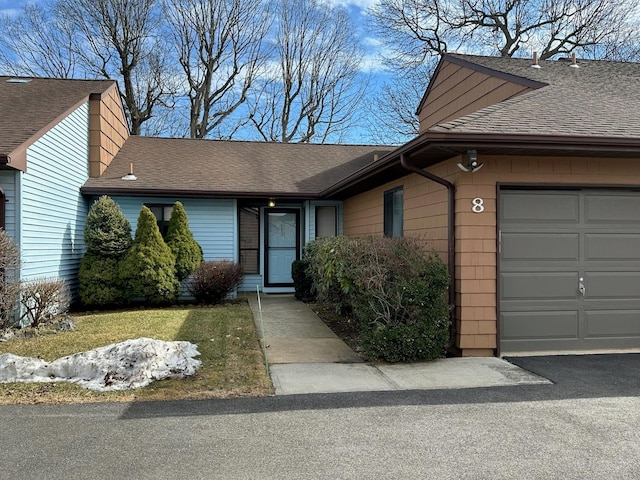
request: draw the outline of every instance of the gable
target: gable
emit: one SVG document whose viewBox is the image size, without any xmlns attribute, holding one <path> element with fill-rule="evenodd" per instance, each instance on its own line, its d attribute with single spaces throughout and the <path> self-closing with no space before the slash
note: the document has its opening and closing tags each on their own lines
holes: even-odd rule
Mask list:
<svg viewBox="0 0 640 480">
<path fill-rule="evenodd" d="M 433 126 L 474 112 L 481 109 L 530 91 L 538 87 L 534 82 L 493 71 L 453 57 L 445 56 L 438 67 L 426 93 L 421 102 L 418 111 L 420 125 L 419 128 L 420 134 Z"/>
</svg>

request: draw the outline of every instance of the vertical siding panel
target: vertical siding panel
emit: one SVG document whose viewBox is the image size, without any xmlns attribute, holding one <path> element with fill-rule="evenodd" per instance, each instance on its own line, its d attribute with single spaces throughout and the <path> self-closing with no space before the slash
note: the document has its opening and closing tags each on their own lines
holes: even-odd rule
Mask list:
<svg viewBox="0 0 640 480">
<path fill-rule="evenodd" d="M 22 174 L 20 198 L 20 219 L 21 225 L 20 240 L 22 259 L 21 277 L 26 280 L 41 277 L 52 277 L 66 279 L 74 293 L 77 287 L 77 273 L 84 250 L 83 231 L 87 210 L 87 202 L 80 194 L 80 188 L 88 178 L 88 102 L 75 110 L 31 146 L 27 152 L 27 171 Z"/>
</svg>

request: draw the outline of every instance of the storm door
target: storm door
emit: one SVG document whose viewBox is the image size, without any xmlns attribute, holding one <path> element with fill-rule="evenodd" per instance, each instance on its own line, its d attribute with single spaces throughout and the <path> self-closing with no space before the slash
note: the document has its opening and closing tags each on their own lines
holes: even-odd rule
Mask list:
<svg viewBox="0 0 640 480">
<path fill-rule="evenodd" d="M 299 258 L 300 242 L 300 212 L 296 209 L 266 209 L 265 214 L 265 286 L 292 286 L 291 266 L 294 261 Z"/>
</svg>

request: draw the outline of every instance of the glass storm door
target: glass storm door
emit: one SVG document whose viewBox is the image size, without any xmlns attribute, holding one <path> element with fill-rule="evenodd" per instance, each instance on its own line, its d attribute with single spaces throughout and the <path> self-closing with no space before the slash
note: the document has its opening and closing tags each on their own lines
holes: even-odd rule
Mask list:
<svg viewBox="0 0 640 480">
<path fill-rule="evenodd" d="M 292 263 L 298 258 L 300 233 L 299 226 L 299 210 L 270 209 L 265 211 L 265 224 L 266 228 L 265 237 L 266 242 L 265 251 L 265 258 L 266 286 L 293 286 L 291 271 Z"/>
</svg>

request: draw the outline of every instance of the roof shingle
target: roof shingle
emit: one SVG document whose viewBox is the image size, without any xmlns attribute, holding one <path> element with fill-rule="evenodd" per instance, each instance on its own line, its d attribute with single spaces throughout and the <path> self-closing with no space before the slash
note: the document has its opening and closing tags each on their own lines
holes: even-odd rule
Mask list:
<svg viewBox="0 0 640 480">
<path fill-rule="evenodd" d="M 63 115 L 73 107 L 86 100 L 93 93 L 103 93 L 114 85 L 114 80 L 81 80 L 38 78 L 26 78 L 20 77 L 20 81 L 11 81 L 14 77 L 0 76 L 0 156 L 9 156 L 16 148 L 33 139 L 32 137 Z"/>
<path fill-rule="evenodd" d="M 183 194 L 209 196 L 254 196 L 283 194 L 304 197 L 313 197 L 338 181 L 372 162 L 375 154 L 382 156 L 393 149 L 388 147 L 357 145 L 291 144 L 260 142 L 205 140 L 141 137 L 131 136 L 101 177 L 88 179 L 83 188 L 83 192 L 94 194 L 148 194 L 152 195 Z M 131 163 L 137 180 L 133 181 L 121 180 L 129 171 Z"/>
<path fill-rule="evenodd" d="M 533 68 L 531 59 L 502 58 L 453 54 L 449 57 L 481 66 L 488 69 L 544 83 L 543 87 L 480 110 L 473 113 L 432 127 L 431 131 L 442 132 L 543 135 L 640 138 L 640 64 L 619 62 L 579 60 L 577 68 L 571 67 L 569 62 L 547 60 L 539 62 L 541 68 Z"/>
</svg>

